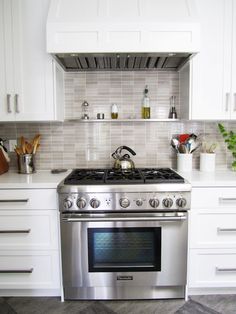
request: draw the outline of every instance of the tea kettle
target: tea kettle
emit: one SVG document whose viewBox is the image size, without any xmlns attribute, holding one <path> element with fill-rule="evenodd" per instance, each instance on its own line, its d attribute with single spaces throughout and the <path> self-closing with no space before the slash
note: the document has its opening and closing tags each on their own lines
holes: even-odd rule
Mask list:
<svg viewBox="0 0 236 314">
<path fill-rule="evenodd" d="M 111 155 L 115 160 L 113 168 L 117 170 L 128 171 L 130 171 L 134 169 L 135 168 L 135 164 L 134 163 L 130 157 L 130 155 L 126 153 L 127 154 L 122 155 L 122 150 L 126 150 L 135 156 L 136 154 L 132 149 L 126 146 L 121 146 L 117 148 L 115 152 Z"/>
</svg>

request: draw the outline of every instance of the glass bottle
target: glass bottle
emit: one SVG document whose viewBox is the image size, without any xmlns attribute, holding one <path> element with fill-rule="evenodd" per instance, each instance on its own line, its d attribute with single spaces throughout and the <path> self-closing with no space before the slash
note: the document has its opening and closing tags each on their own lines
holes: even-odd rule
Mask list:
<svg viewBox="0 0 236 314">
<path fill-rule="evenodd" d="M 145 119 L 150 119 L 150 100 L 148 94 L 148 86 L 146 85 L 144 90 L 144 94 L 142 102 L 142 118 Z"/>
<path fill-rule="evenodd" d="M 170 99 L 170 107 L 169 114 L 168 118 L 171 119 L 177 119 L 177 114 L 175 106 L 176 100 L 176 96 L 171 96 Z"/>
<path fill-rule="evenodd" d="M 113 119 L 117 119 L 118 117 L 118 108 L 116 104 L 112 104 L 111 109 L 111 118 Z"/>
</svg>

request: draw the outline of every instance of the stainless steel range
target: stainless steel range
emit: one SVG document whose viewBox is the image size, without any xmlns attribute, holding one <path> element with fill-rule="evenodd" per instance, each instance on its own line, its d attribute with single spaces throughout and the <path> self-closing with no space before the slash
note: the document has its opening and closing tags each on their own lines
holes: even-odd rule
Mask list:
<svg viewBox="0 0 236 314">
<path fill-rule="evenodd" d="M 75 169 L 58 187 L 60 207 L 63 283 L 65 299 L 142 299 L 165 298 L 181 298 L 185 297 L 187 258 L 187 229 L 188 211 L 190 207 L 190 197 L 191 185 L 171 169 L 165 168 L 145 169 L 135 169 L 130 172 L 115 171 L 111 169 Z"/>
</svg>

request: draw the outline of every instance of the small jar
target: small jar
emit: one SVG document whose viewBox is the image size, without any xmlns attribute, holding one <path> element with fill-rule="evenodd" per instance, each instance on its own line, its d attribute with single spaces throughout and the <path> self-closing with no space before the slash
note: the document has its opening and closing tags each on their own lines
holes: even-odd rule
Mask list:
<svg viewBox="0 0 236 314">
<path fill-rule="evenodd" d="M 116 104 L 112 104 L 111 109 L 111 118 L 113 119 L 117 119 L 118 117 L 118 108 Z"/>
<path fill-rule="evenodd" d="M 89 105 L 87 101 L 84 101 L 81 106 L 82 106 L 82 115 L 81 119 L 87 120 L 88 118 L 89 120 Z"/>
</svg>

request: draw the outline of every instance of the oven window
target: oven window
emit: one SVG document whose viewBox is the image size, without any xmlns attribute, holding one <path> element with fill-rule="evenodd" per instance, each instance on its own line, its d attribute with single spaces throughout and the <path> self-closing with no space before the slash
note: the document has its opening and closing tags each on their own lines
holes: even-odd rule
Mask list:
<svg viewBox="0 0 236 314">
<path fill-rule="evenodd" d="M 151 228 L 88 228 L 88 256 L 89 272 L 108 272 L 117 271 L 121 272 L 128 271 L 161 271 L 161 227 Z"/>
</svg>

